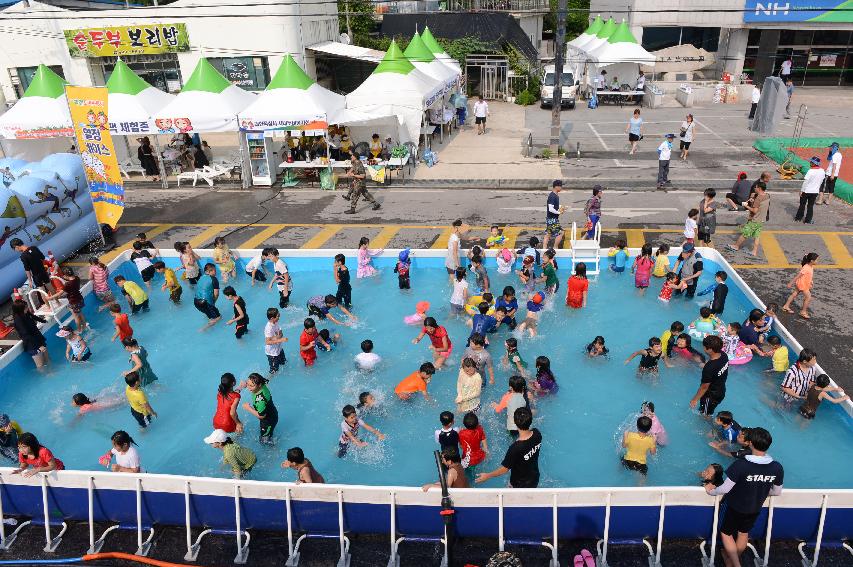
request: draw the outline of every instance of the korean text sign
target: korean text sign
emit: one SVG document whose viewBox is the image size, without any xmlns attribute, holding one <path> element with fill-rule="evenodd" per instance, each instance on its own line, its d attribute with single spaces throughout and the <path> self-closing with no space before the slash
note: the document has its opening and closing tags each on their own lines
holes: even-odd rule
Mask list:
<svg viewBox="0 0 853 567">
<path fill-rule="evenodd" d="M 144 24 L 129 26 L 120 26 L 63 30 L 71 57 L 103 57 L 129 55 L 154 54 L 189 51 L 189 41 L 185 23 L 168 23 L 166 24 Z"/>
</svg>

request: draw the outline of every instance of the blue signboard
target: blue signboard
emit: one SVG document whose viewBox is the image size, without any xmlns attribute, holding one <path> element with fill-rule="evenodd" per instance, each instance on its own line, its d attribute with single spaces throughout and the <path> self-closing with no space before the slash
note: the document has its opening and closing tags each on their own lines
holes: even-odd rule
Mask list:
<svg viewBox="0 0 853 567">
<path fill-rule="evenodd" d="M 821 22 L 853 23 L 853 2 L 842 0 L 745 0 L 744 22 L 751 23 L 806 22 L 806 21 Z"/>
</svg>

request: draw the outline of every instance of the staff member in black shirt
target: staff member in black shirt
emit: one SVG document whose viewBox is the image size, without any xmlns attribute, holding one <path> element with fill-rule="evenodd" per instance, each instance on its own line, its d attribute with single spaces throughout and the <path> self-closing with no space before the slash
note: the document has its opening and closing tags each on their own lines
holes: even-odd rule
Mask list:
<svg viewBox="0 0 853 567">
<path fill-rule="evenodd" d="M 479 484 L 487 480 L 510 472 L 510 488 L 537 488 L 540 476 L 538 461 L 542 439 L 540 431 L 535 428 L 531 429 L 532 421 L 532 413 L 526 406 L 515 409 L 514 416 L 514 422 L 518 429 L 518 438 L 508 448 L 500 467 L 490 472 L 477 474 L 475 482 Z"/>
<path fill-rule="evenodd" d="M 26 273 L 29 285 L 33 288 L 37 287 L 46 288 L 50 283 L 50 276 L 44 264 L 45 257 L 41 251 L 35 246 L 26 246 L 21 239 L 15 238 L 10 241 L 11 248 L 20 253 L 20 259 Z"/>
<path fill-rule="evenodd" d="M 747 547 L 748 535 L 754 524 L 768 495 L 777 496 L 782 493 L 784 476 L 783 466 L 766 453 L 772 443 L 772 435 L 766 430 L 760 427 L 751 429 L 750 436 L 752 454 L 736 460 L 726 470 L 726 479 L 720 487 L 706 486 L 706 492 L 712 496 L 725 495 L 723 500 L 724 508 L 720 531 L 723 548 L 723 557 L 726 567 L 741 567 L 740 557 Z"/>
<path fill-rule="evenodd" d="M 725 397 L 729 360 L 726 354 L 722 352 L 723 346 L 722 339 L 715 335 L 708 335 L 703 340 L 703 346 L 708 358 L 703 367 L 700 386 L 690 402 L 691 408 L 696 408 L 698 403 L 700 412 L 707 417 L 714 415 L 714 411 Z"/>
</svg>

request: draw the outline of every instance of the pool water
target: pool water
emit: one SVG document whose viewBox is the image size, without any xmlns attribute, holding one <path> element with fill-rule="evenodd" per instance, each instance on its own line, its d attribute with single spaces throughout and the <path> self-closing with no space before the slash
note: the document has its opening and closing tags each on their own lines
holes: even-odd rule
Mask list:
<svg viewBox="0 0 853 567">
<path fill-rule="evenodd" d="M 287 447 L 300 446 L 328 482 L 376 485 L 418 485 L 435 480 L 434 437 L 440 411 L 455 410 L 456 377 L 469 330 L 462 320 L 449 317 L 449 285 L 441 258 L 414 258 L 411 290 L 399 291 L 391 257 L 375 259 L 381 275 L 361 280 L 355 279 L 355 257 L 348 258 L 353 278 L 353 311 L 360 318 L 353 328 L 335 327 L 344 339 L 333 353 L 320 352 L 316 366 L 307 369 L 298 355 L 298 342 L 309 296 L 335 292 L 331 258 L 296 258 L 287 261 L 294 280 L 291 307 L 283 311 L 281 325 L 289 341 L 285 346 L 288 363 L 269 385 L 280 415 L 274 448 L 259 445 L 257 419 L 240 409 L 247 430 L 238 440 L 258 453 L 258 463 L 248 478 L 263 480 L 294 480 L 294 472 L 280 469 Z M 150 312 L 130 317 L 136 338 L 149 351 L 149 360 L 161 380 L 148 388 L 149 401 L 159 416 L 147 430 L 140 430 L 126 405 L 81 416 L 69 402 L 76 391 L 101 400 L 125 397 L 121 372 L 128 368 L 128 353 L 110 339 L 114 328 L 107 312 L 96 314 L 97 299 L 88 295 L 85 312 L 94 329 L 86 337 L 94 354 L 88 363 L 73 366 L 64 360 L 64 342 L 49 332 L 49 348 L 53 363 L 41 374 L 24 355 L 1 371 L 0 409 L 31 431 L 71 469 L 98 470 L 98 457 L 110 448 L 110 434 L 123 428 L 136 439 L 146 472 L 228 477 L 219 451 L 204 444 L 203 438 L 211 432 L 220 375 L 228 370 L 242 380 L 251 372 L 268 372 L 262 339 L 266 308 L 278 305 L 277 293 L 261 283 L 251 287 L 240 266 L 236 288 L 246 302 L 251 319 L 250 332 L 239 341 L 224 323 L 233 310 L 224 296 L 217 303 L 225 318 L 213 328 L 201 330 L 207 320 L 192 306 L 192 291 L 186 281 L 182 305 L 171 304 L 155 278 Z M 537 403 L 534 425 L 542 431 L 541 486 L 632 486 L 644 481 L 619 465 L 621 432 L 634 423 L 643 400 L 653 401 L 671 442 L 649 461 L 648 485 L 696 485 L 698 472 L 710 462 L 729 462 L 707 446 L 710 425 L 688 405 L 699 384 L 700 370 L 696 365 L 662 369 L 659 378 L 636 377 L 637 358 L 626 367 L 624 360 L 679 319 L 687 325 L 698 316 L 699 300 L 674 299 L 666 306 L 657 299 L 661 281 L 655 278 L 645 297 L 638 294 L 631 274 L 604 273 L 591 281 L 587 309 L 570 310 L 562 304 L 570 260 L 561 259 L 559 301 L 542 312 L 538 337 L 520 339 L 520 353 L 531 366 L 537 355 L 549 355 L 560 387 L 558 394 Z M 852 488 L 853 444 L 850 418 L 839 408 L 826 402 L 811 423 L 777 404 L 780 376 L 766 374 L 770 359 L 758 357 L 747 365 L 730 367 L 727 397 L 717 410 L 729 409 L 743 426 L 765 426 L 775 437 L 770 453 L 786 467 L 786 486 Z M 448 368 L 437 373 L 429 387 L 432 400 L 399 401 L 392 392 L 397 382 L 431 359 L 428 338 L 414 346 L 411 341 L 421 329 L 403 323 L 421 299 L 433 303 L 429 313 L 448 329 L 455 348 Z M 503 414 L 495 414 L 488 405 L 504 394 L 510 370 L 500 365 L 506 326 L 491 338 L 497 384 L 484 388 L 480 418 L 488 437 L 490 454 L 479 470 L 497 468 L 509 442 Z M 364 421 L 388 435 L 384 443 L 362 430 L 367 448 L 353 448 L 344 460 L 336 457 L 342 406 L 355 403 L 361 391 L 372 391 L 381 403 Z M 372 339 L 383 362 L 374 373 L 355 372 L 352 361 L 365 338 Z M 743 320 L 751 307 L 742 292 L 731 284 L 723 320 Z M 586 359 L 583 347 L 597 335 L 605 336 L 610 359 Z M 493 291 L 511 285 L 521 288 L 515 275 L 499 276 L 493 263 L 488 265 Z M 707 260 L 699 290 L 710 284 L 717 267 Z M 135 266 L 126 262 L 114 272 L 139 281 Z M 489 486 L 503 486 L 507 477 L 490 480 Z"/>
</svg>

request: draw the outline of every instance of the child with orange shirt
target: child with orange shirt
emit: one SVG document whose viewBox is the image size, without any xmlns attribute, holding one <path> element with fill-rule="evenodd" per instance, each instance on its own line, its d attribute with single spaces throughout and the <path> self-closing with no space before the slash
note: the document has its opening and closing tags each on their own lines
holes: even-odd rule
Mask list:
<svg viewBox="0 0 853 567">
<path fill-rule="evenodd" d="M 414 372 L 402 380 L 395 388 L 395 394 L 402 400 L 408 400 L 419 391 L 423 393 L 425 400 L 430 400 L 426 389 L 429 383 L 436 370 L 435 366 L 429 362 L 425 362 L 420 366 L 419 370 Z"/>
<path fill-rule="evenodd" d="M 783 311 L 790 313 L 795 313 L 791 308 L 792 303 L 801 292 L 803 295 L 803 302 L 802 307 L 799 313 L 805 320 L 810 318 L 807 311 L 811 301 L 811 291 L 813 280 L 814 265 L 819 257 L 817 253 L 812 252 L 805 255 L 801 263 L 802 267 L 796 276 L 791 280 L 787 286 L 790 289 L 794 288 L 783 307 Z"/>
<path fill-rule="evenodd" d="M 120 342 L 133 337 L 133 330 L 129 323 L 128 315 L 121 312 L 121 306 L 115 302 L 110 304 L 109 309 L 114 318 L 115 332 L 111 340 L 114 341 L 118 338 Z"/>
</svg>

